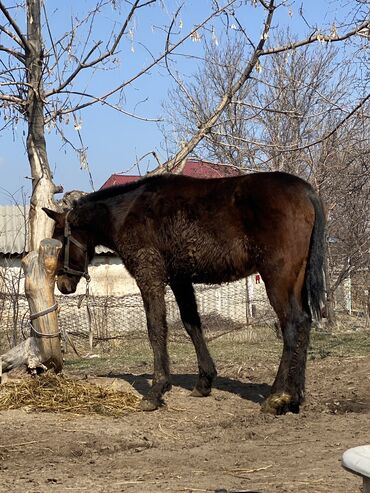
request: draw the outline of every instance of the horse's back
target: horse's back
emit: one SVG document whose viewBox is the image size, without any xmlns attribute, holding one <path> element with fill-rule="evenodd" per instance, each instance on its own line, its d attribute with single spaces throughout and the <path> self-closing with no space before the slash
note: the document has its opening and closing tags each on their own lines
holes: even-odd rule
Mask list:
<svg viewBox="0 0 370 493">
<path fill-rule="evenodd" d="M 245 180 L 240 182 L 235 191 L 235 200 L 243 216 L 245 225 L 251 234 L 255 233 L 259 237 L 264 235 L 268 229 L 271 238 L 274 232 L 279 233 L 282 227 L 295 226 L 300 227 L 302 222 L 311 223 L 314 218 L 314 210 L 310 196 L 315 193 L 309 184 L 296 176 L 279 172 L 248 174 Z"/>
</svg>

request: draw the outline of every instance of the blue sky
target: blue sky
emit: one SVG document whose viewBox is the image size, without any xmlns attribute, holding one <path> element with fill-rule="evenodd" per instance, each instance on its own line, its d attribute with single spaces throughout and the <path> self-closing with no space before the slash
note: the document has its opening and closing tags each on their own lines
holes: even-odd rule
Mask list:
<svg viewBox="0 0 370 493">
<path fill-rule="evenodd" d="M 111 174 L 131 170 L 130 174 L 138 174 L 138 169 L 134 166 L 137 159 L 148 152 L 155 151 L 163 163 L 167 157 L 163 143 L 163 136 L 156 122 L 144 122 L 129 117 L 101 105 L 95 105 L 81 112 L 81 135 L 88 154 L 89 165 L 95 189 L 99 188 Z M 91 73 L 82 75 L 75 87 L 97 94 L 127 79 L 150 60 L 150 54 L 140 43 L 144 44 L 154 54 L 160 53 L 165 37 L 159 26 L 167 23 L 179 4 L 176 0 L 161 1 L 139 15 L 131 25 L 134 39 L 125 38 L 120 54 L 122 58 L 116 70 L 103 71 L 90 77 Z M 19 202 L 21 189 L 26 199 L 30 192 L 30 173 L 25 146 L 26 127 L 20 122 L 16 129 L 0 132 L 0 169 L 1 173 L 0 204 L 12 202 L 14 195 Z M 132 85 L 125 93 L 125 109 L 148 118 L 161 118 L 162 106 L 172 82 L 164 68 L 156 68 Z M 67 146 L 63 146 L 59 138 L 52 129 L 46 136 L 48 155 L 55 183 L 63 185 L 65 191 L 75 189 L 92 191 L 88 173 L 81 168 L 77 154 Z M 347 15 L 348 2 L 311 0 L 302 2 L 306 19 L 311 25 L 330 25 L 336 17 L 339 21 Z M 76 14 L 73 9 L 87 10 L 94 2 L 83 0 L 78 2 L 70 0 L 49 0 L 45 2 L 49 15 L 49 20 L 56 38 L 58 34 L 69 30 L 71 16 Z M 302 1 L 283 7 L 276 19 L 275 26 L 289 25 L 293 33 L 300 37 L 307 36 L 308 28 L 298 14 Z M 181 18 L 183 33 L 206 17 L 211 3 L 207 0 L 187 0 Z M 120 12 L 108 7 L 98 15 L 96 28 L 93 32 L 93 40 L 105 39 L 115 20 L 119 20 Z M 257 42 L 261 26 L 259 9 L 252 8 L 249 1 L 240 12 L 240 17 L 250 36 Z M 196 61 L 182 57 L 177 57 L 177 67 L 189 77 L 196 67 Z M 202 44 L 188 41 L 180 52 L 202 54 Z M 80 145 L 72 120 L 65 128 L 66 135 L 76 144 Z M 222 27 L 219 21 L 214 21 L 207 27 L 214 28 L 217 38 L 221 35 Z M 147 165 L 153 167 L 154 161 L 144 160 L 141 164 L 141 172 L 145 173 Z M 121 17 L 126 11 L 125 2 L 121 2 L 122 8 Z M 10 0 L 5 4 L 12 5 Z"/>
</svg>

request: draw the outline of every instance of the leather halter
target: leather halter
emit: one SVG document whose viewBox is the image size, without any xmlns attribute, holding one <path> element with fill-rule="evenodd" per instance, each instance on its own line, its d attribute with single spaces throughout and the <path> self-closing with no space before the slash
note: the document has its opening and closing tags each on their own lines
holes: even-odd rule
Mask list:
<svg viewBox="0 0 370 493">
<path fill-rule="evenodd" d="M 68 211 L 65 217 L 64 235 L 65 243 L 64 257 L 63 272 L 67 274 L 71 274 L 77 276 L 81 276 L 85 277 L 87 281 L 90 281 L 90 277 L 88 273 L 88 262 L 87 247 L 74 238 L 71 231 L 70 225 L 68 221 L 68 216 L 71 211 Z M 85 255 L 85 260 L 84 271 L 80 270 L 74 269 L 69 266 L 70 252 L 70 244 L 72 243 L 82 251 Z"/>
</svg>

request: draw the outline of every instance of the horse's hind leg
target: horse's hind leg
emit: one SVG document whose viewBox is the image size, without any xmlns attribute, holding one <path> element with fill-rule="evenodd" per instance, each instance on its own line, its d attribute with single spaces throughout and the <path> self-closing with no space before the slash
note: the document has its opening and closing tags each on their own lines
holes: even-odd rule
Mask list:
<svg viewBox="0 0 370 493">
<path fill-rule="evenodd" d="M 289 411 L 298 414 L 300 406 L 304 402 L 305 382 L 305 374 L 307 354 L 311 324 L 311 317 L 304 308 L 301 297 L 301 293 L 304 280 L 304 267 L 301 271 L 293 284 L 290 276 L 280 276 L 272 282 L 266 279 L 266 290 L 271 303 L 277 314 L 281 326 L 283 341 L 283 350 L 279 367 L 270 395 L 262 405 L 262 411 L 274 414 L 283 414 Z"/>
<path fill-rule="evenodd" d="M 198 380 L 192 393 L 193 396 L 200 397 L 209 395 L 211 391 L 212 382 L 216 375 L 216 369 L 207 347 L 202 331 L 200 318 L 197 309 L 196 301 L 193 288 L 191 282 L 185 281 L 177 282 L 175 281 L 170 283 L 172 289 L 176 299 L 180 311 L 182 322 L 194 345 L 197 357 L 199 372 Z"/>
</svg>

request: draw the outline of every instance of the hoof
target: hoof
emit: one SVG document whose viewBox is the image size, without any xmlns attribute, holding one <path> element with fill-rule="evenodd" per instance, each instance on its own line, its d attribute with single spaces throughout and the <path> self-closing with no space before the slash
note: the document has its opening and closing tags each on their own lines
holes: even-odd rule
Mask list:
<svg viewBox="0 0 370 493">
<path fill-rule="evenodd" d="M 153 411 L 159 408 L 161 404 L 159 401 L 156 402 L 152 400 L 144 399 L 140 402 L 140 409 L 143 411 Z"/>
<path fill-rule="evenodd" d="M 282 393 L 278 394 L 273 394 L 264 401 L 261 406 L 261 411 L 265 413 L 276 415 L 282 415 L 288 412 L 299 413 L 299 404 L 293 401 L 292 396 L 286 393 Z"/>
<path fill-rule="evenodd" d="M 210 395 L 211 391 L 211 389 L 203 390 L 202 391 L 197 388 L 194 388 L 191 393 L 190 395 L 193 397 L 206 397 Z"/>
</svg>

